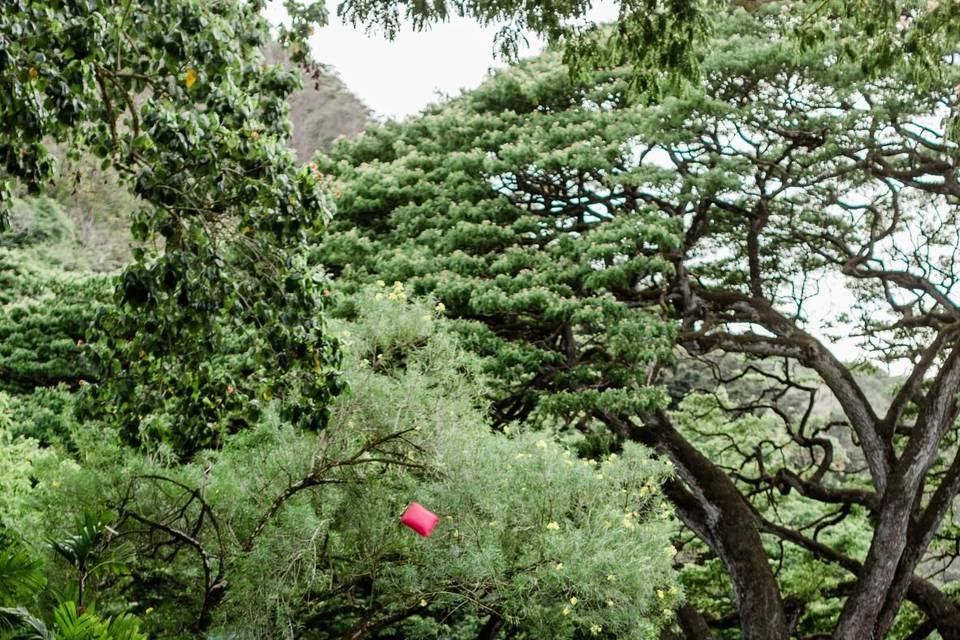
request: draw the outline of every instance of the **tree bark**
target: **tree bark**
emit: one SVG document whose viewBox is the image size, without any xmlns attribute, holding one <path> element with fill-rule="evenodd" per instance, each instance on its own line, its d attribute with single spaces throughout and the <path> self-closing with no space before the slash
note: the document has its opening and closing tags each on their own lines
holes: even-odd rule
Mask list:
<svg viewBox="0 0 960 640">
<path fill-rule="evenodd" d="M 714 636 L 702 615 L 689 603 L 685 603 L 678 609 L 678 623 L 683 634 L 685 640 L 713 640 Z"/>
<path fill-rule="evenodd" d="M 741 618 L 741 631 L 745 640 L 786 640 L 789 634 L 784 606 L 761 540 L 757 522 L 752 509 L 728 476 L 688 442 L 673 427 L 665 412 L 658 411 L 642 416 L 643 427 L 624 419 L 606 415 L 602 418 L 617 432 L 625 437 L 639 441 L 669 457 L 675 466 L 681 479 L 667 481 L 664 492 L 674 505 L 681 520 L 703 540 L 723 562 L 731 581 L 736 605 Z"/>
<path fill-rule="evenodd" d="M 906 559 L 904 571 L 912 575 L 914 567 L 922 556 L 924 547 L 908 558 L 904 558 L 911 519 L 922 483 L 931 464 L 935 461 L 941 437 L 957 415 L 955 396 L 960 385 L 960 348 L 954 348 L 934 381 L 919 412 L 916 425 L 905 449 L 893 470 L 882 504 L 870 548 L 856 587 L 844 606 L 833 637 L 837 640 L 861 640 L 879 637 L 880 614 L 888 600 L 901 560 Z M 886 604 L 895 614 L 901 602 L 895 600 Z"/>
</svg>

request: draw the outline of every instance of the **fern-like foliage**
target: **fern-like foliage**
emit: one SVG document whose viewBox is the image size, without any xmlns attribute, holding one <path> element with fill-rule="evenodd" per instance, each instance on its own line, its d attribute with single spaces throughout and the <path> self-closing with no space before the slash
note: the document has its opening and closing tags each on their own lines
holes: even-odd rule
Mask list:
<svg viewBox="0 0 960 640">
<path fill-rule="evenodd" d="M 32 599 L 33 595 L 43 586 L 44 582 L 38 563 L 23 546 L 16 542 L 7 542 L 5 545 L 0 537 L 0 605 L 10 605 L 21 604 L 25 601 Z"/>
<path fill-rule="evenodd" d="M 55 636 L 50 632 L 42 620 L 34 616 L 26 609 L 22 607 L 0 607 L 0 640 L 55 640 Z"/>
</svg>

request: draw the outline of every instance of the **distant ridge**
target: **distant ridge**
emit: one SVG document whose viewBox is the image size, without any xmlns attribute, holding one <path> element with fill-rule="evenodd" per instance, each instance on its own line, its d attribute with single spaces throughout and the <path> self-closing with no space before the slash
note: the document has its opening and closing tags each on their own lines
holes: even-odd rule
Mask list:
<svg viewBox="0 0 960 640">
<path fill-rule="evenodd" d="M 371 111 L 358 97 L 353 94 L 333 71 L 321 71 L 319 82 L 301 69 L 302 88 L 290 97 L 291 115 L 294 128 L 290 146 L 296 150 L 298 161 L 307 162 L 315 152 L 327 150 L 336 138 L 343 136 L 351 137 L 361 132 L 365 126 L 371 122 Z M 279 44 L 271 43 L 262 51 L 268 63 L 290 65 L 289 58 Z"/>
</svg>

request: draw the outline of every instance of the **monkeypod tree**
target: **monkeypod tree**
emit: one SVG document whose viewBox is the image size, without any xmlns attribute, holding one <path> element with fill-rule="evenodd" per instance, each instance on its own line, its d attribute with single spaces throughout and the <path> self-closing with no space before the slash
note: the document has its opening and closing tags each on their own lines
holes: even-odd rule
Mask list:
<svg viewBox="0 0 960 640">
<path fill-rule="evenodd" d="M 841 55 L 847 40 L 826 35 L 801 53 L 779 35 L 777 14 L 735 11 L 718 16 L 713 39 L 700 51 L 704 84 L 645 107 L 630 103 L 630 69 L 612 67 L 575 82 L 552 53 L 498 74 L 480 88 L 413 119 L 370 130 L 318 161 L 342 191 L 338 217 L 316 253 L 348 289 L 366 281 L 404 281 L 414 292 L 434 295 L 497 379 L 491 411 L 502 425 L 521 420 L 559 429 L 596 430 L 649 445 L 676 464 L 679 479 L 666 483 L 667 494 L 695 542 L 680 552 L 692 577 L 699 566 L 720 566 L 725 585 L 703 571 L 678 619 L 684 636 L 881 638 L 890 634 L 958 638 L 960 612 L 943 581 L 955 559 L 954 501 L 960 480 L 956 425 L 960 364 L 956 327 L 957 152 L 945 133 L 956 108 L 956 70 L 946 66 L 936 87 L 909 74 L 873 77 Z M 825 299 L 845 292 L 853 301 L 825 321 L 858 341 L 874 360 L 906 368 L 907 374 L 880 400 L 867 399 L 859 367 L 843 362 L 829 331 L 814 322 Z M 678 379 L 679 365 L 692 359 L 711 375 Z M 835 414 L 816 408 L 825 399 L 838 408 Z"/>
<path fill-rule="evenodd" d="M 321 229 L 331 210 L 330 197 L 310 167 L 298 167 L 285 144 L 290 132 L 286 99 L 298 82 L 295 73 L 264 64 L 260 51 L 270 34 L 259 2 L 207 1 L 91 2 L 6 2 L 0 10 L 0 108 L 5 126 L 0 138 L 5 204 L 14 180 L 38 190 L 52 174 L 51 140 L 91 152 L 113 166 L 142 204 L 133 217 L 134 263 L 125 269 L 117 285 L 115 304 L 105 307 L 96 323 L 98 375 L 87 396 L 92 413 L 121 424 L 129 442 L 167 445 L 180 455 L 217 444 L 222 433 L 245 426 L 271 397 L 283 398 L 291 419 L 314 429 L 323 426 L 328 401 L 336 392 L 336 346 L 323 332 L 320 273 L 307 267 L 301 255 L 305 238 Z M 323 7 L 288 2 L 294 21 L 280 35 L 301 60 L 310 25 L 324 20 Z"/>
</svg>

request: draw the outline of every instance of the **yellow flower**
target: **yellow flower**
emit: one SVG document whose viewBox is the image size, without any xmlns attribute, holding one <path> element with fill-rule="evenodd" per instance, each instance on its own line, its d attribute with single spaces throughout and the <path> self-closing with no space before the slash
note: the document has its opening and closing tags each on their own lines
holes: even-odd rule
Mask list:
<svg viewBox="0 0 960 640">
<path fill-rule="evenodd" d="M 561 561 L 560 563 L 557 563 L 555 567 L 557 571 L 561 571 L 564 569 L 564 565 Z"/>
<path fill-rule="evenodd" d="M 610 453 L 607 458 L 609 462 L 617 459 L 617 457 L 618 457 L 616 453 Z"/>
<path fill-rule="evenodd" d="M 606 603 L 607 607 L 613 608 L 612 607 L 614 606 L 614 602 L 611 600 L 607 600 Z"/>
<path fill-rule="evenodd" d="M 663 615 L 667 617 L 672 617 L 673 613 L 672 609 L 664 608 L 662 611 Z"/>
<path fill-rule="evenodd" d="M 657 589 L 656 592 L 657 597 L 661 600 L 665 598 L 665 592 L 661 589 Z"/>
<path fill-rule="evenodd" d="M 376 282 L 376 286 L 381 287 L 385 287 L 385 282 L 382 280 L 377 280 Z"/>
<path fill-rule="evenodd" d="M 596 636 L 597 635 L 602 631 L 602 627 L 599 625 L 594 624 L 590 627 L 590 631 L 592 635 Z"/>
<path fill-rule="evenodd" d="M 494 520 L 489 522 L 489 526 L 494 529 L 497 525 L 498 524 L 496 520 Z"/>
<path fill-rule="evenodd" d="M 597 461 L 596 460 L 591 458 L 592 459 L 588 459 L 586 462 L 587 465 L 596 465 L 597 463 Z"/>
<path fill-rule="evenodd" d="M 576 605 L 578 602 L 578 598 L 574 596 L 570 598 L 569 601 L 571 605 Z"/>
<path fill-rule="evenodd" d="M 614 581 L 616 580 L 616 576 L 612 574 L 608 574 L 606 577 L 607 581 Z"/>
<path fill-rule="evenodd" d="M 394 290 L 400 292 L 398 291 L 403 291 L 404 287 L 403 283 L 399 281 L 395 281 L 393 285 Z"/>
<path fill-rule="evenodd" d="M 675 586 L 671 586 L 669 590 L 669 593 L 672 595 L 677 595 L 678 593 L 677 587 Z"/>
<path fill-rule="evenodd" d="M 634 526 L 632 522 L 629 518 L 629 516 L 625 516 L 622 522 L 623 528 L 627 529 L 631 529 Z"/>
<path fill-rule="evenodd" d="M 672 545 L 668 545 L 664 550 L 667 556 L 672 557 L 676 556 L 677 554 L 677 549 Z"/>
<path fill-rule="evenodd" d="M 505 426 L 504 428 L 503 426 L 503 433 L 506 435 L 510 435 L 511 431 L 509 426 Z"/>
<path fill-rule="evenodd" d="M 557 530 L 560 528 L 559 524 L 555 521 L 551 521 L 545 526 L 549 530 Z"/>
<path fill-rule="evenodd" d="M 570 611 L 571 611 L 569 607 L 565 606 L 562 611 L 562 615 L 566 617 L 567 616 L 569 615 Z"/>
<path fill-rule="evenodd" d="M 147 615 L 151 614 L 154 610 L 154 608 L 152 607 L 148 607 L 145 611 L 145 615 Z"/>
<path fill-rule="evenodd" d="M 612 523 L 608 520 L 604 520 L 603 524 L 604 528 L 606 528 L 608 529 L 612 527 Z"/>
<path fill-rule="evenodd" d="M 198 78 L 198 74 L 196 70 L 191 68 L 187 71 L 185 81 L 185 85 L 189 90 L 195 84 Z"/>
<path fill-rule="evenodd" d="M 458 529 L 454 529 L 453 533 L 453 537 L 458 538 L 459 536 L 459 531 Z"/>
<path fill-rule="evenodd" d="M 547 445 L 545 441 L 546 440 L 541 439 L 537 441 L 536 446 L 537 448 L 541 449 L 545 449 Z"/>
<path fill-rule="evenodd" d="M 443 302 L 438 302 L 435 307 L 435 309 L 438 313 L 442 313 L 444 312 L 446 308 Z"/>
<path fill-rule="evenodd" d="M 426 599 L 421 599 L 419 603 L 421 607 L 425 607 L 428 604 Z"/>
<path fill-rule="evenodd" d="M 56 489 L 60 488 L 61 484 L 62 483 L 58 480 L 53 480 L 51 483 L 51 488 Z"/>
</svg>

